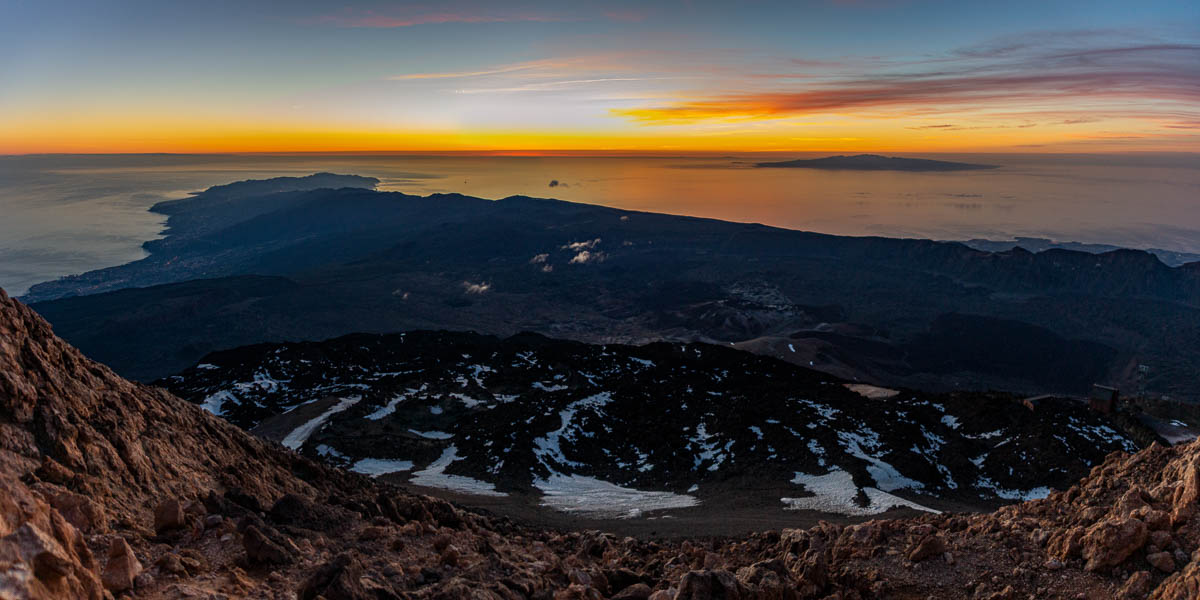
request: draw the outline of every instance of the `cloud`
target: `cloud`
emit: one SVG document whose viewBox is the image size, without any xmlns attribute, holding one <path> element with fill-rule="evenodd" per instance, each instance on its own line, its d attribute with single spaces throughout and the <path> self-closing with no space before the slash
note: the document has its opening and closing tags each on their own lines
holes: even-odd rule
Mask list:
<svg viewBox="0 0 1200 600">
<path fill-rule="evenodd" d="M 548 187 L 552 188 L 559 187 L 569 187 L 569 185 L 556 179 L 554 179 L 549 182 Z"/>
<path fill-rule="evenodd" d="M 482 294 L 487 292 L 492 288 L 491 284 L 486 282 L 474 283 L 463 280 L 462 285 L 466 294 Z"/>
<path fill-rule="evenodd" d="M 490 69 L 474 71 L 448 72 L 438 72 L 405 74 L 388 77 L 391 80 L 410 80 L 467 78 L 511 73 L 521 71 L 529 70 L 537 68 L 537 64 L 527 63 L 523 63 Z"/>
<path fill-rule="evenodd" d="M 792 75 L 780 76 L 777 82 L 785 87 L 736 92 L 699 93 L 674 100 L 637 107 L 616 109 L 610 112 L 642 124 L 676 124 L 715 120 L 774 119 L 809 114 L 873 111 L 901 113 L 905 115 L 943 113 L 1006 105 L 1027 106 L 1034 109 L 1076 107 L 1082 112 L 1094 108 L 1135 114 L 1153 112 L 1155 103 L 1183 104 L 1192 107 L 1200 102 L 1200 44 L 1132 44 L 1124 46 L 1069 48 L 1039 47 L 1034 39 L 995 48 L 959 52 L 941 61 L 917 62 L 844 78 L 824 78 L 797 85 Z"/>
<path fill-rule="evenodd" d="M 566 250 L 571 250 L 575 251 L 587 249 L 593 249 L 602 241 L 599 237 L 594 239 L 585 241 L 576 242 L 572 242 L 562 246 L 559 248 Z"/>
<path fill-rule="evenodd" d="M 535 255 L 529 262 L 531 264 L 543 264 L 547 262 L 549 257 L 549 253 L 543 253 Z"/>
<path fill-rule="evenodd" d="M 315 16 L 304 21 L 311 24 L 351 28 L 402 28 L 423 25 L 456 23 L 465 24 L 520 22 L 554 22 L 568 20 L 560 15 L 529 13 L 484 13 L 450 10 L 438 11 L 414 7 L 413 9 L 382 13 L 374 11 L 346 11 L 341 14 Z"/>
<path fill-rule="evenodd" d="M 501 8 L 503 3 L 488 3 L 478 4 L 458 2 L 444 2 L 436 5 L 395 6 L 386 10 L 361 10 L 349 8 L 337 13 L 317 15 L 300 21 L 307 24 L 354 28 L 404 28 L 424 25 L 506 23 L 526 22 L 545 23 L 603 20 L 628 23 L 641 21 L 646 18 L 646 14 L 633 9 L 603 10 L 581 10 L 577 8 L 571 12 L 546 12 L 524 9 Z"/>
<path fill-rule="evenodd" d="M 582 250 L 568 262 L 571 264 L 583 264 L 603 262 L 607 257 L 605 253 L 597 251 Z"/>
</svg>

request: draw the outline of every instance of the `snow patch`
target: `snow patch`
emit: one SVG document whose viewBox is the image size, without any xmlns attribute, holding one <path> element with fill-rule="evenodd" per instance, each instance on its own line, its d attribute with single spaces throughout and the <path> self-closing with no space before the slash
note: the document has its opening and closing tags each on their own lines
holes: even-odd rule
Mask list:
<svg viewBox="0 0 1200 600">
<path fill-rule="evenodd" d="M 590 518 L 636 518 L 649 511 L 684 508 L 695 506 L 699 503 L 695 497 L 669 492 L 645 491 L 623 487 L 594 478 L 576 474 L 568 475 L 553 472 L 548 479 L 535 480 L 534 484 L 543 494 L 542 505 L 561 511 Z"/>
<path fill-rule="evenodd" d="M 1002 488 L 989 478 L 982 476 L 975 482 L 978 488 L 989 491 L 999 498 L 1010 500 L 1019 500 L 1024 501 L 1047 498 L 1054 490 L 1048 487 L 1040 487 L 1023 490 L 1018 490 Z"/>
<path fill-rule="evenodd" d="M 411 470 L 414 466 L 412 461 L 391 459 L 366 458 L 356 461 L 350 468 L 351 471 L 375 477 L 391 473 L 407 471 Z"/>
<path fill-rule="evenodd" d="M 230 391 L 222 390 L 206 397 L 201 403 L 200 407 L 205 410 L 216 416 L 223 416 L 223 407 L 225 402 L 229 402 L 237 404 L 237 398 Z"/>
<path fill-rule="evenodd" d="M 862 427 L 859 433 L 844 431 L 838 432 L 838 439 L 845 444 L 846 452 L 869 463 L 867 470 L 875 481 L 879 489 L 888 492 L 903 488 L 916 489 L 921 489 L 925 486 L 920 482 L 903 476 L 895 467 L 868 452 L 877 452 L 880 448 L 880 441 L 879 434 L 866 427 Z"/>
<path fill-rule="evenodd" d="M 332 416 L 349 408 L 361 400 L 361 396 L 355 396 L 342 399 L 319 416 L 296 428 L 283 439 L 282 444 L 293 450 L 300 448 L 309 437 Z"/>
<path fill-rule="evenodd" d="M 854 483 L 851 474 L 841 469 L 835 469 L 824 475 L 813 475 L 797 472 L 791 483 L 803 485 L 813 496 L 796 498 L 781 498 L 786 510 L 810 510 L 854 516 L 866 516 L 882 513 L 893 507 L 905 507 L 938 514 L 941 512 L 907 500 L 873 487 L 858 488 Z M 866 506 L 859 505 L 858 499 L 860 490 L 866 498 Z"/>
<path fill-rule="evenodd" d="M 443 440 L 449 439 L 454 437 L 454 434 L 440 431 L 433 431 L 425 432 L 409 429 L 410 432 L 420 437 L 428 439 Z"/>
<path fill-rule="evenodd" d="M 575 432 L 572 422 L 577 411 L 587 408 L 601 407 L 609 403 L 612 399 L 610 392 L 602 392 L 573 402 L 559 412 L 561 423 L 559 428 L 534 441 L 536 458 L 550 471 L 554 473 L 556 465 L 582 467 L 583 465 L 567 459 L 562 451 L 561 444 L 562 439 L 574 440 Z"/>
<path fill-rule="evenodd" d="M 448 474 L 444 472 L 447 467 L 458 459 L 456 445 L 450 445 L 445 449 L 440 457 L 423 470 L 413 474 L 410 483 L 421 486 L 445 489 L 466 494 L 503 497 L 508 495 L 496 490 L 494 484 L 459 475 Z"/>
<path fill-rule="evenodd" d="M 398 405 L 421 390 L 409 388 L 405 393 L 398 394 L 390 400 L 387 404 L 368 415 L 364 418 L 371 420 L 380 420 L 394 413 Z"/>
</svg>

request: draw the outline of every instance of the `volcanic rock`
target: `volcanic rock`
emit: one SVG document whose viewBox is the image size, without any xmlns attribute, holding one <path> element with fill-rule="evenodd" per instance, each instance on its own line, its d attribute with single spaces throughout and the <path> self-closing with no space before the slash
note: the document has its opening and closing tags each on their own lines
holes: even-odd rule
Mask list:
<svg viewBox="0 0 1200 600">
<path fill-rule="evenodd" d="M 187 523 L 183 504 L 178 498 L 171 498 L 160 503 L 154 510 L 154 528 L 157 533 L 161 533 L 185 527 Z"/>
<path fill-rule="evenodd" d="M 105 588 L 114 592 L 119 592 L 133 589 L 136 577 L 142 573 L 142 565 L 134 554 L 132 549 L 124 538 L 116 536 L 113 540 L 109 549 L 102 577 Z"/>
<path fill-rule="evenodd" d="M 1085 532 L 1082 542 L 1082 556 L 1087 562 L 1086 568 L 1090 571 L 1100 570 L 1118 565 L 1144 545 L 1148 537 L 1148 529 L 1146 524 L 1136 519 L 1108 519 L 1095 524 Z"/>
</svg>

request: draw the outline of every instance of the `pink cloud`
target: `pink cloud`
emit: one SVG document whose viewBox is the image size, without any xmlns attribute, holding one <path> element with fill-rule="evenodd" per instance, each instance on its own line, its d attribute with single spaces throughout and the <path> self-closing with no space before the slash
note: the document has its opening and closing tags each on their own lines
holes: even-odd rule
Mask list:
<svg viewBox="0 0 1200 600">
<path fill-rule="evenodd" d="M 784 117 L 813 113 L 871 110 L 904 111 L 909 114 L 990 106 L 1025 107 L 1036 110 L 1051 106 L 1085 110 L 1089 103 L 1119 104 L 1151 114 L 1161 102 L 1200 107 L 1200 45 L 1164 44 L 1048 52 L 1014 61 L 969 62 L 957 68 L 902 74 L 863 74 L 850 78 L 826 78 L 798 85 L 794 74 L 756 75 L 752 89 L 734 92 L 692 93 L 665 103 L 612 111 L 616 114 L 642 123 L 678 123 L 718 119 L 754 119 Z"/>
</svg>

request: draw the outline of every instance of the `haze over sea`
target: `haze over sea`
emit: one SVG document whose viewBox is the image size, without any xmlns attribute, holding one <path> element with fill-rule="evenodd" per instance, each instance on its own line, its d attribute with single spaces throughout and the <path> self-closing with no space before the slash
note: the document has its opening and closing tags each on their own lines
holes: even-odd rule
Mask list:
<svg viewBox="0 0 1200 600">
<path fill-rule="evenodd" d="M 996 165 L 992 170 L 923 173 L 751 168 L 752 161 L 825 156 L 795 153 L 786 155 L 646 157 L 334 155 L 40 155 L 0 157 L 0 287 L 19 296 L 34 283 L 142 258 L 141 243 L 159 236 L 165 218 L 147 211 L 154 203 L 232 181 L 325 171 L 378 177 L 384 190 L 418 194 L 453 192 L 494 199 L 521 194 L 639 210 L 740 221 L 835 234 L 963 240 L 978 238 L 1005 240 L 1019 236 L 1200 254 L 1200 158 L 1193 154 L 1084 155 L 1041 154 L 925 155 L 921 157 Z"/>
</svg>

